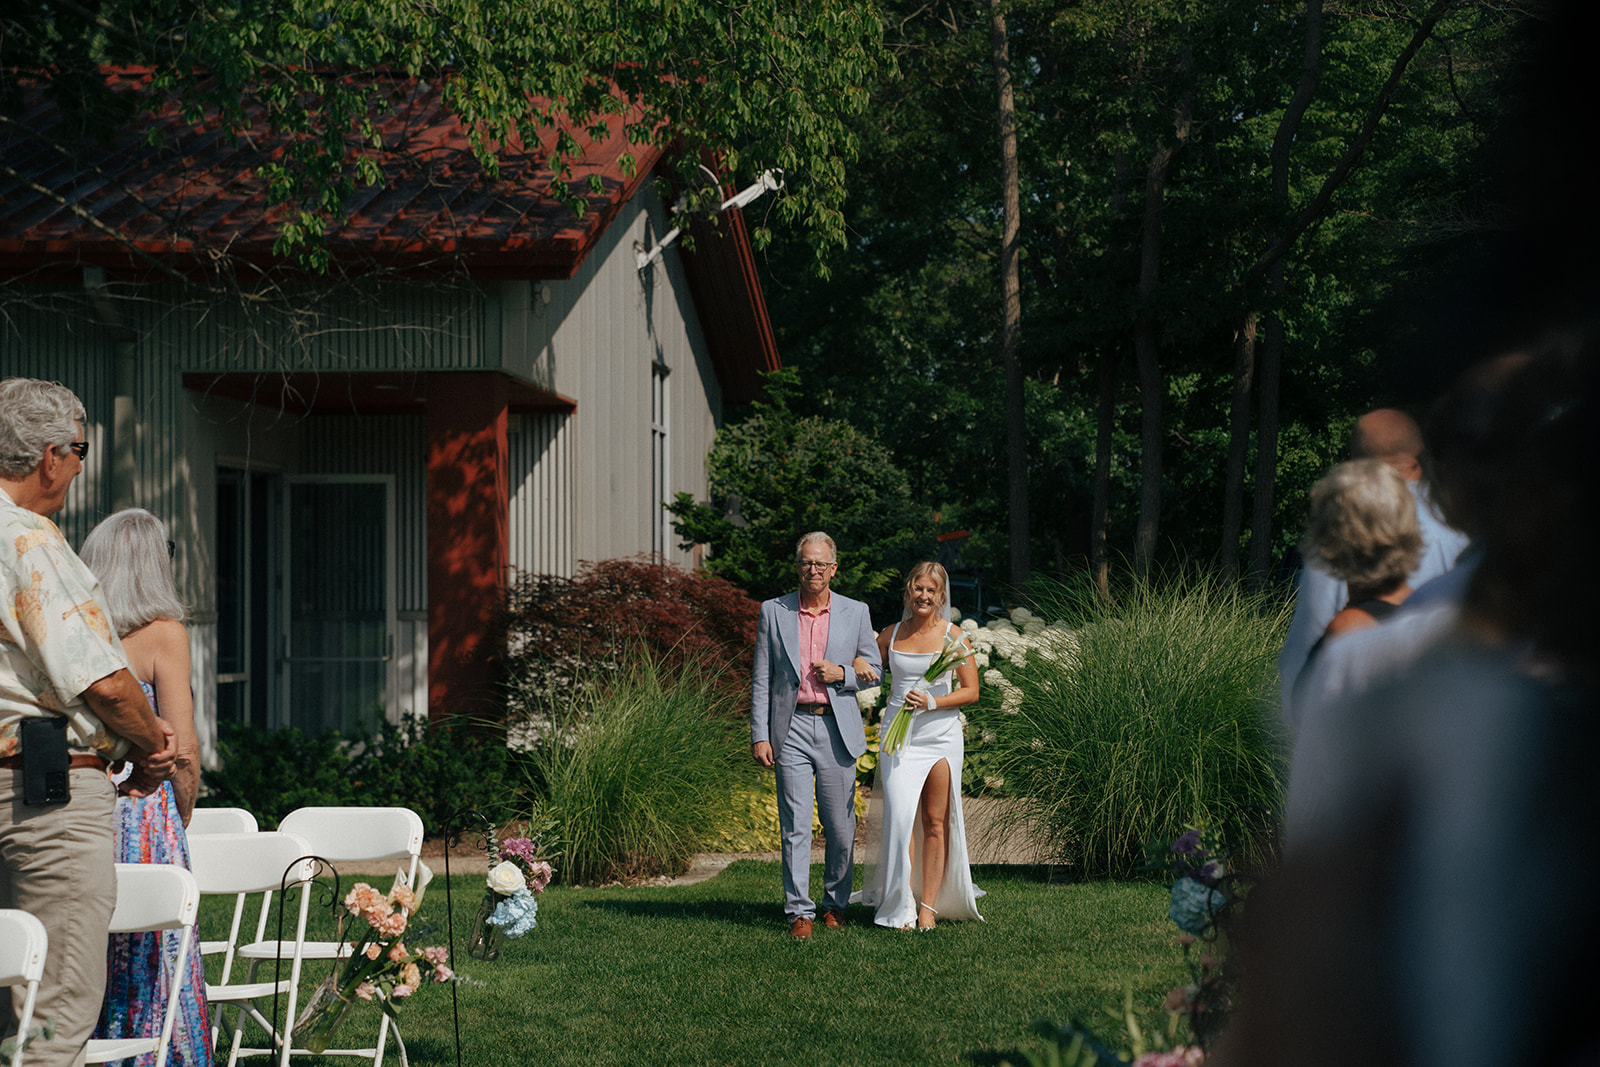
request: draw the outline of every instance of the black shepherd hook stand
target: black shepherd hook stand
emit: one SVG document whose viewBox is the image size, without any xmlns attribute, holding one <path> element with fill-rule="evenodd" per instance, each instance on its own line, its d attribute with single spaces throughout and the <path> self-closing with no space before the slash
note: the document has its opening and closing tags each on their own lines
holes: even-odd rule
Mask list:
<svg viewBox="0 0 1600 1067">
<path fill-rule="evenodd" d="M 443 828 L 445 841 L 444 860 L 445 883 L 447 904 L 447 938 L 452 969 L 456 966 L 454 947 L 453 901 L 451 892 L 450 857 L 453 847 L 467 834 L 472 833 L 483 850 L 488 854 L 492 851 L 495 829 L 493 823 L 478 809 L 462 809 L 450 816 L 445 822 Z M 461 1067 L 461 1046 L 457 989 L 460 981 L 453 981 L 451 985 L 452 1009 L 457 1067 Z M 458 822 L 469 817 L 482 824 L 480 828 L 467 829 L 458 827 Z"/>
<path fill-rule="evenodd" d="M 325 858 L 314 855 L 306 855 L 295 860 L 286 868 L 280 882 L 277 915 L 277 938 L 275 943 L 273 1004 L 271 1017 L 274 1029 L 271 1035 L 274 1058 L 281 1058 L 282 1046 L 285 1041 L 292 1043 L 293 1020 L 286 1018 L 281 1030 L 276 1029 L 279 992 L 282 986 L 281 968 L 284 943 L 284 911 L 289 888 L 300 884 L 302 893 L 311 893 L 314 886 L 318 891 L 318 905 L 336 913 L 341 900 L 339 875 L 334 865 Z M 322 876 L 332 877 L 332 886 L 315 881 Z M 311 866 L 308 872 L 303 866 L 309 862 Z"/>
</svg>

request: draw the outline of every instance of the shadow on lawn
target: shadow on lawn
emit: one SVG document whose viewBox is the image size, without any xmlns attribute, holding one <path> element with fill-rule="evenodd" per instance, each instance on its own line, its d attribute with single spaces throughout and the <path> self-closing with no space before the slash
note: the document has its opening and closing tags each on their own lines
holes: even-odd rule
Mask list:
<svg viewBox="0 0 1600 1067">
<path fill-rule="evenodd" d="M 654 918 L 672 920 L 697 919 L 723 924 L 771 927 L 781 911 L 781 897 L 770 906 L 754 904 L 748 901 L 705 899 L 690 901 L 648 900 L 621 900 L 617 899 L 576 901 L 565 905 L 611 912 L 635 918 Z"/>
</svg>

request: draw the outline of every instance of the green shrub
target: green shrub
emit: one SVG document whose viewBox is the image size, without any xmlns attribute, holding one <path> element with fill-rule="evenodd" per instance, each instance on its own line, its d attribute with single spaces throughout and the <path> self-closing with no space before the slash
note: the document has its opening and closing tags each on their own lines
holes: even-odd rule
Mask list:
<svg viewBox="0 0 1600 1067">
<path fill-rule="evenodd" d="M 345 735 L 334 731 L 311 737 L 297 729 L 267 730 L 230 722 L 221 723 L 220 770 L 203 772 L 207 806 L 237 806 L 251 811 L 265 830 L 274 828 L 287 812 L 306 806 L 405 806 L 417 811 L 429 833 L 438 833 L 450 816 L 463 808 L 476 807 L 497 823 L 526 805 L 517 791 L 528 777 L 515 769 L 519 759 L 494 732 L 472 729 L 461 719 L 436 723 L 414 720 L 400 726 L 384 722 L 370 735 Z"/>
<path fill-rule="evenodd" d="M 1189 826 L 1213 826 L 1231 843 L 1237 860 L 1258 863 L 1270 848 L 1285 771 L 1277 732 L 1275 658 L 1287 628 L 1288 607 L 1200 574 L 1126 581 L 1111 602 L 1100 598 L 1089 583 L 1040 583 L 1033 591 L 1040 615 L 1064 621 L 1077 632 L 1077 655 L 1069 660 L 1035 659 L 1007 676 L 1022 692 L 1019 704 L 997 720 L 1006 791 L 1016 798 L 1012 811 L 1051 852 L 1091 874 L 1126 876 L 1140 867 L 1146 841 L 1174 838 Z"/>
<path fill-rule="evenodd" d="M 758 768 L 748 755 L 748 730 L 738 713 L 738 701 L 715 675 L 688 663 L 669 673 L 652 655 L 641 652 L 629 658 L 627 667 L 596 685 L 578 687 L 583 696 L 554 723 L 546 723 L 527 754 L 530 785 L 540 793 L 531 821 L 552 825 L 556 841 L 552 858 L 560 879 L 569 883 L 594 883 L 684 870 L 698 848 L 750 804 L 747 786 Z"/>
</svg>

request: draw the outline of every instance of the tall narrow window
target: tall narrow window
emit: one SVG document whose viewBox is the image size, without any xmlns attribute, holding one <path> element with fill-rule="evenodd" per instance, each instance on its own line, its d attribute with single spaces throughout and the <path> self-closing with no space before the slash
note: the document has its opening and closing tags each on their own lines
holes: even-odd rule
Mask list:
<svg viewBox="0 0 1600 1067">
<path fill-rule="evenodd" d="M 651 465 L 651 493 L 652 539 L 651 550 L 664 558 L 668 556 L 671 542 L 670 515 L 666 507 L 671 490 L 669 482 L 667 380 L 670 370 L 664 363 L 657 361 L 652 364 Z"/>
</svg>

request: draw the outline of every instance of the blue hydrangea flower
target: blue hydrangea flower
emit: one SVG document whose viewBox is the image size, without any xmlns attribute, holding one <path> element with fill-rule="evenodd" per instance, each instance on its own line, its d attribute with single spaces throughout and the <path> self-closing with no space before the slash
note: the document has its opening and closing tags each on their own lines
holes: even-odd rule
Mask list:
<svg viewBox="0 0 1600 1067">
<path fill-rule="evenodd" d="M 1169 916 L 1184 932 L 1197 936 L 1203 936 L 1211 926 L 1213 914 L 1226 903 L 1226 896 L 1218 890 L 1210 888 L 1190 877 L 1182 877 L 1171 885 Z"/>
<path fill-rule="evenodd" d="M 1200 830 L 1196 829 L 1185 832 L 1172 842 L 1171 851 L 1180 855 L 1188 855 L 1199 851 L 1202 834 Z"/>
<path fill-rule="evenodd" d="M 514 894 L 501 900 L 487 921 L 502 929 L 507 938 L 518 938 L 536 926 L 537 902 L 531 890 L 524 888 Z"/>
</svg>

